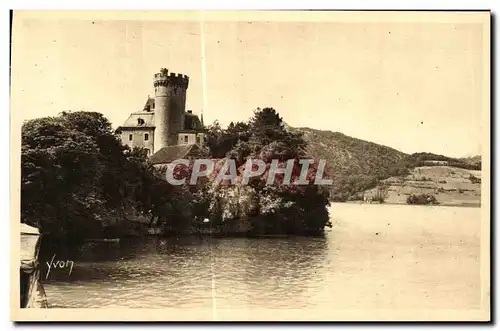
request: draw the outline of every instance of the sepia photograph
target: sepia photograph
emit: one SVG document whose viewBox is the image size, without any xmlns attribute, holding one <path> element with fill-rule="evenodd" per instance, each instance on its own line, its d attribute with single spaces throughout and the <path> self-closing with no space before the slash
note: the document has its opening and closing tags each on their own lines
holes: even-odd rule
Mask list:
<svg viewBox="0 0 500 331">
<path fill-rule="evenodd" d="M 260 11 L 14 11 L 12 16 L 10 108 L 11 144 L 11 320 L 21 321 L 490 321 L 490 138 L 490 11 Z"/>
</svg>

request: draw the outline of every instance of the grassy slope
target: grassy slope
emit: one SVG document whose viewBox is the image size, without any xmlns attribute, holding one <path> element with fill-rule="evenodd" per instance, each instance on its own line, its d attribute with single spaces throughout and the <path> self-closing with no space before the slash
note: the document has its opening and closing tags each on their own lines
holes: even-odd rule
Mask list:
<svg viewBox="0 0 500 331">
<path fill-rule="evenodd" d="M 421 194 L 425 193 L 434 195 L 439 203 L 443 205 L 463 205 L 478 206 L 481 202 L 481 183 L 473 183 L 468 179 L 471 174 L 479 178 L 481 177 L 481 172 L 476 170 L 470 170 L 446 166 L 428 166 L 414 168 L 410 175 L 402 177 L 392 177 L 383 181 L 388 187 L 388 195 L 386 199 L 386 203 L 400 203 L 405 204 L 409 194 Z M 364 192 L 365 196 L 369 196 L 375 194 L 375 189 Z"/>
</svg>

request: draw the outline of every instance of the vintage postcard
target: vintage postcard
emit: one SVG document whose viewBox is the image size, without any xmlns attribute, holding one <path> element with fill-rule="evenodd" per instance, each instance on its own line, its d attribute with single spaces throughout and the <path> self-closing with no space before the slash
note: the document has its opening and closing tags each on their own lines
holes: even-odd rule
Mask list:
<svg viewBox="0 0 500 331">
<path fill-rule="evenodd" d="M 11 319 L 18 321 L 490 321 L 490 12 L 355 12 L 315 11 L 210 12 L 194 11 L 14 11 L 12 23 L 11 68 L 11 173 L 12 220 Z"/>
</svg>

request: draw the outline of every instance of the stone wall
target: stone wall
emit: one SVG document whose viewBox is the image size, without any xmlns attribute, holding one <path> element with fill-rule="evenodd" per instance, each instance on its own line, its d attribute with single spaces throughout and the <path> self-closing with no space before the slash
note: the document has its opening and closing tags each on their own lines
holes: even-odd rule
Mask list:
<svg viewBox="0 0 500 331">
<path fill-rule="evenodd" d="M 154 148 L 154 129 L 124 129 L 121 133 L 121 139 L 123 143 L 131 148 L 137 147 L 149 149 L 149 155 L 152 155 Z"/>
</svg>

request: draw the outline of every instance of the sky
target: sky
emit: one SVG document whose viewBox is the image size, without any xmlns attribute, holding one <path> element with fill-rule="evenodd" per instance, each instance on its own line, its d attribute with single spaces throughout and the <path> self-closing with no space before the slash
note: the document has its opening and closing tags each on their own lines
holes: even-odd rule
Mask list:
<svg viewBox="0 0 500 331">
<path fill-rule="evenodd" d="M 484 30 L 481 24 L 470 22 L 410 20 L 262 20 L 210 20 L 176 19 L 154 20 L 130 16 L 120 19 L 99 15 L 76 16 L 38 15 L 15 13 L 12 35 L 11 112 L 21 120 L 55 115 L 64 110 L 84 110 L 101 112 L 117 127 L 123 123 L 131 112 L 141 110 L 148 96 L 154 94 L 153 75 L 162 68 L 190 76 L 186 107 L 199 115 L 202 110 L 206 125 L 216 120 L 225 125 L 232 121 L 247 121 L 257 107 L 274 107 L 289 125 L 341 132 L 354 137 L 386 145 L 407 153 L 428 152 L 460 157 L 481 154 L 484 90 L 490 88 L 484 84 Z"/>
</svg>

